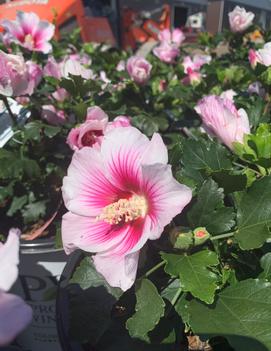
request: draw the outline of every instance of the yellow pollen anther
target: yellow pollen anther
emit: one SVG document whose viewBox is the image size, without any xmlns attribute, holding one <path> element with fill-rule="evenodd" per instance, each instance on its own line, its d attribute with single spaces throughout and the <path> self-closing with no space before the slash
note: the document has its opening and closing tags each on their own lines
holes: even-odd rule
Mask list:
<svg viewBox="0 0 271 351">
<path fill-rule="evenodd" d="M 97 218 L 97 220 L 103 220 L 110 224 L 117 224 L 121 222 L 129 222 L 145 216 L 147 212 L 147 200 L 142 196 L 134 195 L 128 199 L 121 199 L 103 208 L 102 213 Z"/>
<path fill-rule="evenodd" d="M 31 34 L 27 34 L 24 39 L 24 43 L 27 44 L 33 45 L 34 44 L 34 40 L 32 35 Z"/>
</svg>

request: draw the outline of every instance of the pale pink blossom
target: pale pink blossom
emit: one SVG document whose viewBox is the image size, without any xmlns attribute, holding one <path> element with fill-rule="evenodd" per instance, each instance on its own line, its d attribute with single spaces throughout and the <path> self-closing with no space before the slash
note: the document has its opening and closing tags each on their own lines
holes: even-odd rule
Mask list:
<svg viewBox="0 0 271 351">
<path fill-rule="evenodd" d="M 55 106 L 51 105 L 43 105 L 42 108 L 41 114 L 41 118 L 46 120 L 49 124 L 56 125 L 62 125 L 66 123 L 67 121 L 67 117 L 64 111 L 62 110 L 57 110 Z"/>
<path fill-rule="evenodd" d="M 67 91 L 66 89 L 62 88 L 57 88 L 57 90 L 53 93 L 52 94 L 53 98 L 57 101 L 59 102 L 63 102 L 64 101 L 70 97 L 70 95 Z"/>
<path fill-rule="evenodd" d="M 113 121 L 108 123 L 106 127 L 105 133 L 106 133 L 115 128 L 120 127 L 127 127 L 131 126 L 131 119 L 129 117 L 125 116 L 117 116 Z"/>
<path fill-rule="evenodd" d="M 106 113 L 102 109 L 97 106 L 88 108 L 85 122 L 75 128 L 71 129 L 69 133 L 67 138 L 67 142 L 71 149 L 75 151 L 82 148 L 87 146 L 94 147 L 100 147 L 108 121 L 108 117 Z"/>
<path fill-rule="evenodd" d="M 232 101 L 233 103 L 234 99 L 234 98 L 237 94 L 233 89 L 229 89 L 225 91 L 220 94 L 220 97 L 223 99 L 227 99 Z"/>
<path fill-rule="evenodd" d="M 197 105 L 195 109 L 202 119 L 203 125 L 206 131 L 211 134 L 217 136 L 218 139 L 231 149 L 233 149 L 233 143 L 236 142 L 243 143 L 243 139 L 245 134 L 249 134 L 250 130 L 248 117 L 246 111 L 242 109 L 237 110 L 235 106 L 231 100 L 221 98 L 220 96 L 211 95 L 202 99 Z"/>
<path fill-rule="evenodd" d="M 245 9 L 238 6 L 236 6 L 233 11 L 228 14 L 229 18 L 230 28 L 232 32 L 242 32 L 244 31 L 252 25 L 255 15 L 251 12 L 247 12 Z"/>
<path fill-rule="evenodd" d="M 166 43 L 170 45 L 172 44 L 177 46 L 178 47 L 180 46 L 185 39 L 185 35 L 184 34 L 179 28 L 175 29 L 171 32 L 169 29 L 165 29 L 159 32 L 158 38 L 162 43 Z"/>
<path fill-rule="evenodd" d="M 32 310 L 21 298 L 13 294 L 7 293 L 16 280 L 18 275 L 19 253 L 19 237 L 21 233 L 19 229 L 11 229 L 5 244 L 0 243 L 0 347 L 5 346 L 11 342 L 29 323 L 32 317 Z"/>
<path fill-rule="evenodd" d="M 149 80 L 152 67 L 152 66 L 147 60 L 142 57 L 137 56 L 133 56 L 128 59 L 127 64 L 127 70 L 130 76 L 136 83 L 140 84 L 144 84 Z"/>
<path fill-rule="evenodd" d="M 259 49 L 256 53 L 258 57 L 258 62 L 268 67 L 269 66 L 271 65 L 271 42 L 269 42 L 265 44 L 262 49 Z"/>
<path fill-rule="evenodd" d="M 192 59 L 190 56 L 185 56 L 183 61 L 184 73 L 188 73 L 188 69 L 192 70 L 193 71 L 199 71 L 201 67 L 205 64 L 209 64 L 211 61 L 211 56 L 207 55 L 194 55 Z"/>
<path fill-rule="evenodd" d="M 60 67 L 61 71 L 61 76 L 65 78 L 69 78 L 69 75 L 81 76 L 82 78 L 87 79 L 93 79 L 94 77 L 93 71 L 90 69 L 85 68 L 85 67 L 76 60 L 70 59 L 68 59 L 63 62 L 62 62 Z"/>
<path fill-rule="evenodd" d="M 28 72 L 28 86 L 24 94 L 32 95 L 35 89 L 41 81 L 43 73 L 42 68 L 36 63 L 32 61 L 27 61 L 26 64 Z"/>
<path fill-rule="evenodd" d="M 105 134 L 111 130 L 118 127 L 125 127 L 130 126 L 130 119 L 125 116 L 119 116 L 115 118 L 112 122 L 108 122 L 109 120 L 108 116 L 102 109 L 97 106 L 92 107 L 88 108 L 85 122 L 74 128 L 69 133 L 67 138 L 67 142 L 71 149 L 75 151 L 84 147 L 90 147 L 99 148 L 101 144 Z"/>
<path fill-rule="evenodd" d="M 254 69 L 258 63 L 262 63 L 261 60 L 259 53 L 255 50 L 254 49 L 250 49 L 249 51 L 249 55 L 248 57 L 251 67 Z"/>
<path fill-rule="evenodd" d="M 1 24 L 9 35 L 9 39 L 15 42 L 25 48 L 31 51 L 37 51 L 46 54 L 52 50 L 52 46 L 49 42 L 52 38 L 54 34 L 55 30 L 55 26 L 47 21 L 40 20 L 40 19 L 35 13 L 18 11 L 16 16 L 16 20 L 13 21 L 9 20 L 3 20 Z"/>
<path fill-rule="evenodd" d="M 167 149 L 159 135 L 155 133 L 151 140 L 134 127 L 125 128 L 116 128 L 106 134 L 100 149 L 86 147 L 74 153 L 73 158 L 68 170 L 68 174 L 64 179 L 62 188 L 64 201 L 69 212 L 63 216 L 62 225 L 62 237 L 65 250 L 68 254 L 77 248 L 97 254 L 92 258 L 96 268 L 105 278 L 111 286 L 118 287 L 125 291 L 131 287 L 135 280 L 140 250 L 148 239 L 154 240 L 160 237 L 164 228 L 191 200 L 191 189 L 177 182 L 172 175 L 171 167 L 167 164 L 168 160 Z"/>
<path fill-rule="evenodd" d="M 120 60 L 116 67 L 116 69 L 118 72 L 125 71 L 126 65 L 124 60 Z"/>
<path fill-rule="evenodd" d="M 102 84 L 101 89 L 104 90 L 110 83 L 111 85 L 111 80 L 108 78 L 105 71 L 100 71 L 100 78 L 99 76 L 100 80 L 105 84 Z"/>
<path fill-rule="evenodd" d="M 77 61 L 81 64 L 83 65 L 90 66 L 92 62 L 91 58 L 86 54 L 84 53 L 81 54 L 77 53 L 72 53 L 74 54 L 70 54 L 69 57 L 71 59 Z"/>
<path fill-rule="evenodd" d="M 158 57 L 162 62 L 169 63 L 174 63 L 176 58 L 180 53 L 180 52 L 179 48 L 174 45 L 171 45 L 165 42 L 163 43 L 153 49 L 153 51 L 154 55 Z"/>
<path fill-rule="evenodd" d="M 47 60 L 47 62 L 45 66 L 44 65 L 43 74 L 45 76 L 50 76 L 55 78 L 59 80 L 61 79 L 61 64 L 57 62 L 54 58 L 55 57 L 50 56 Z"/>
<path fill-rule="evenodd" d="M 27 66 L 22 56 L 18 55 L 7 54 L 0 50 L 0 94 L 7 96 L 15 96 L 24 95 L 27 90 L 29 82 L 29 74 Z"/>
</svg>

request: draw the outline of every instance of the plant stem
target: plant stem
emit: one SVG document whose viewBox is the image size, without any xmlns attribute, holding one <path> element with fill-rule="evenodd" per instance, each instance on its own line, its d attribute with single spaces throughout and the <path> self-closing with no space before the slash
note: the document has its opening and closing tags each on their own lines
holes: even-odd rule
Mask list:
<svg viewBox="0 0 271 351">
<path fill-rule="evenodd" d="M 236 233 L 235 231 L 233 232 L 228 233 L 215 236 L 211 237 L 210 240 L 212 241 L 221 239 L 228 238 L 234 236 L 235 232 Z"/>
<path fill-rule="evenodd" d="M 174 306 L 180 296 L 182 292 L 182 288 L 179 288 L 174 296 L 171 301 L 171 305 Z"/>
<path fill-rule="evenodd" d="M 166 262 L 164 261 L 162 261 L 160 262 L 153 267 L 144 274 L 144 277 L 148 277 L 150 275 L 165 264 Z"/>
<path fill-rule="evenodd" d="M 0 98 L 3 101 L 6 108 L 13 122 L 15 123 L 17 122 L 16 118 L 10 108 L 7 97 L 1 95 Z"/>
</svg>

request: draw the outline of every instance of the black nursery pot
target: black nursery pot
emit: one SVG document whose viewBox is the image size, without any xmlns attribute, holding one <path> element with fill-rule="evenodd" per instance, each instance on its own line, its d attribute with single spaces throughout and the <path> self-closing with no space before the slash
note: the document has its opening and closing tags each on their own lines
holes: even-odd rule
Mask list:
<svg viewBox="0 0 271 351">
<path fill-rule="evenodd" d="M 69 335 L 69 296 L 68 289 L 69 282 L 77 266 L 81 260 L 83 256 L 80 251 L 75 251 L 70 257 L 62 273 L 58 287 L 56 302 L 56 317 L 57 329 L 60 342 L 63 351 L 84 351 L 83 346 L 79 343 L 71 339 Z M 88 350 L 91 351 L 91 349 Z"/>
</svg>

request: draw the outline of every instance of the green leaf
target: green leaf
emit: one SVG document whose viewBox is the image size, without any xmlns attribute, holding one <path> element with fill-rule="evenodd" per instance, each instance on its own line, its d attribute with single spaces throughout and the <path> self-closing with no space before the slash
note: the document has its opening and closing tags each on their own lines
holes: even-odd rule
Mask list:
<svg viewBox="0 0 271 351">
<path fill-rule="evenodd" d="M 24 132 L 25 140 L 31 140 L 40 141 L 41 139 L 41 132 L 42 126 L 41 122 L 37 121 L 33 121 L 26 124 L 25 124 L 24 128 Z"/>
<path fill-rule="evenodd" d="M 166 299 L 170 302 L 173 298 L 177 292 L 180 288 L 181 287 L 179 279 L 172 279 L 174 280 L 170 281 L 169 285 L 162 290 L 161 295 L 164 299 Z"/>
<path fill-rule="evenodd" d="M 44 133 L 47 137 L 52 138 L 58 134 L 61 130 L 61 128 L 56 126 L 44 125 Z"/>
<path fill-rule="evenodd" d="M 137 301 L 135 309 L 136 311 L 132 317 L 127 320 L 126 325 L 127 328 L 131 337 L 138 338 L 142 340 L 148 340 L 148 332 L 154 329 L 159 322 L 161 318 L 164 314 L 165 304 L 152 282 L 147 279 L 137 281 L 135 289 L 136 289 L 136 297 Z"/>
<path fill-rule="evenodd" d="M 234 147 L 238 155 L 242 158 L 249 161 L 249 162 L 253 162 L 265 168 L 271 168 L 271 126 L 268 124 L 260 124 L 255 134 L 249 134 L 244 137 L 244 144 L 235 143 Z"/>
<path fill-rule="evenodd" d="M 35 160 L 33 160 L 26 158 L 24 158 L 20 161 L 21 163 L 25 174 L 30 178 L 36 177 L 36 178 L 40 176 L 41 172 L 40 168 L 38 164 Z"/>
<path fill-rule="evenodd" d="M 222 169 L 231 169 L 231 163 L 229 159 L 229 154 L 227 150 L 221 145 L 217 143 L 210 141 L 206 141 L 202 139 L 198 140 L 189 140 L 189 139 L 184 142 L 183 147 L 183 153 L 182 162 L 185 168 L 189 170 L 191 169 L 194 170 L 218 171 Z"/>
<path fill-rule="evenodd" d="M 94 346 L 111 324 L 111 312 L 114 305 L 122 293 L 120 289 L 110 287 L 101 274 L 98 273 L 94 267 L 90 257 L 85 257 L 77 268 L 70 282 L 70 283 L 79 285 L 82 290 L 75 296 L 71 298 L 71 321 L 70 332 L 73 338 L 75 338 L 81 342 L 89 341 Z"/>
<path fill-rule="evenodd" d="M 261 278 L 268 279 L 266 280 L 271 280 L 271 252 L 267 253 L 263 256 L 262 257 L 260 261 L 262 269 L 263 269 L 263 273 L 261 274 Z"/>
<path fill-rule="evenodd" d="M 143 114 L 133 117 L 132 122 L 134 126 L 138 128 L 144 133 L 149 136 L 151 136 L 156 132 L 158 132 L 159 128 L 159 126 L 155 119 L 148 116 L 144 114 Z"/>
<path fill-rule="evenodd" d="M 238 191 L 241 191 L 245 189 L 247 184 L 247 179 L 246 175 L 242 174 L 233 174 L 231 171 L 227 170 L 223 170 L 221 171 L 214 172 L 212 173 L 212 177 L 218 184 L 218 185 L 224 189 L 224 193 L 227 194 Z"/>
<path fill-rule="evenodd" d="M 162 257 L 166 262 L 165 271 L 172 276 L 180 278 L 181 287 L 185 292 L 189 292 L 201 300 L 209 304 L 213 302 L 216 289 L 217 289 L 218 277 L 210 268 L 214 266 L 218 265 L 219 261 L 216 253 L 208 250 L 204 250 L 191 255 L 172 254 L 162 253 Z"/>
<path fill-rule="evenodd" d="M 17 211 L 22 209 L 25 204 L 26 204 L 28 199 L 26 195 L 18 197 L 14 196 L 12 202 L 8 211 L 7 210 L 7 215 L 9 216 L 13 216 Z"/>
<path fill-rule="evenodd" d="M 70 279 L 70 283 L 79 284 L 82 289 L 87 289 L 91 287 L 93 287 L 104 286 L 108 292 L 109 293 L 117 299 L 122 295 L 122 290 L 118 288 L 114 288 L 109 285 L 101 274 L 97 272 L 94 266 L 90 257 L 85 257 L 80 263 L 80 264 L 76 269 L 71 280 Z"/>
<path fill-rule="evenodd" d="M 271 176 L 268 176 L 254 182 L 252 186 L 245 192 L 241 193 L 241 197 L 238 202 L 237 211 L 237 223 L 238 229 L 235 236 L 241 248 L 247 250 L 261 247 L 270 235 L 269 228 L 271 224 Z"/>
<path fill-rule="evenodd" d="M 77 93 L 75 85 L 73 81 L 73 80 L 65 78 L 62 78 L 59 84 L 60 87 L 66 89 L 71 95 L 75 97 L 76 95 L 77 97 Z"/>
<path fill-rule="evenodd" d="M 236 350 L 257 351 L 266 351 L 271 349 L 271 283 L 256 279 L 249 279 L 237 283 L 224 289 L 218 296 L 216 303 L 212 306 L 208 306 L 195 300 L 191 301 L 188 306 L 188 311 L 190 315 L 189 322 L 194 332 L 198 335 L 203 335 L 207 338 L 210 336 L 225 336 Z"/>
<path fill-rule="evenodd" d="M 77 104 L 72 108 L 74 112 L 78 118 L 80 122 L 83 122 L 85 119 L 87 114 L 87 110 L 88 106 L 83 102 Z"/>
<path fill-rule="evenodd" d="M 23 210 L 22 208 L 22 215 L 24 219 L 25 223 L 29 223 L 37 221 L 39 219 L 45 215 L 46 211 L 46 200 L 41 200 L 43 201 L 39 201 L 31 203 L 25 206 Z"/>
<path fill-rule="evenodd" d="M 206 227 L 207 231 L 213 234 L 217 234 L 222 233 L 231 229 L 235 223 L 234 219 L 235 215 L 233 208 L 229 207 L 224 207 L 223 200 L 224 196 L 223 189 L 218 187 L 218 185 L 211 179 L 206 180 L 199 191 L 197 201 L 188 214 L 188 219 L 190 226 L 194 228 L 199 227 Z"/>
</svg>

